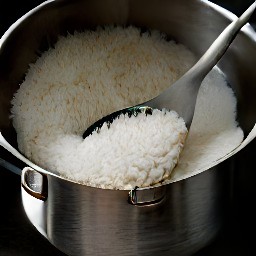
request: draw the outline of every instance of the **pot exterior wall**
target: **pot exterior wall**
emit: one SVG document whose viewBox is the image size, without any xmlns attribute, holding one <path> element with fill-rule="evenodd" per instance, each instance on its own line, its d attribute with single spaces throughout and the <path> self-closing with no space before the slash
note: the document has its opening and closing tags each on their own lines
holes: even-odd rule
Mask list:
<svg viewBox="0 0 256 256">
<path fill-rule="evenodd" d="M 165 198 L 159 203 L 139 206 L 130 204 L 128 199 L 129 191 L 105 190 L 84 186 L 48 175 L 48 199 L 44 202 L 39 199 L 33 198 L 33 204 L 26 208 L 30 195 L 23 189 L 22 197 L 26 212 L 30 220 L 47 239 L 60 250 L 69 255 L 157 255 L 190 255 L 207 245 L 216 235 L 220 229 L 225 212 L 225 196 L 229 187 L 227 181 L 228 171 L 214 168 L 183 181 L 166 185 Z M 41 207 L 41 212 L 35 215 L 35 210 Z M 44 230 L 41 223 L 45 223 Z"/>
</svg>

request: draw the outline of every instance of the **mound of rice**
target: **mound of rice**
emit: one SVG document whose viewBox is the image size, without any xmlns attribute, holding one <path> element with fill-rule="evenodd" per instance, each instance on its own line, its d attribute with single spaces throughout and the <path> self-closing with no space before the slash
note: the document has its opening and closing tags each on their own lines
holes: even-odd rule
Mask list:
<svg viewBox="0 0 256 256">
<path fill-rule="evenodd" d="M 106 27 L 95 31 L 88 31 L 60 38 L 54 47 L 43 53 L 34 64 L 31 64 L 25 79 L 16 93 L 12 102 L 12 116 L 14 126 L 17 132 L 19 149 L 28 158 L 43 168 L 74 181 L 91 186 L 114 189 L 131 189 L 137 186 L 142 187 L 152 185 L 165 179 L 170 182 L 186 178 L 200 171 L 214 161 L 228 153 L 240 144 L 243 139 L 243 133 L 236 123 L 236 100 L 231 89 L 227 85 L 223 74 L 216 68 L 207 76 L 200 90 L 194 119 L 183 151 L 182 150 L 187 132 L 183 120 L 172 112 L 154 111 L 152 116 L 140 115 L 130 118 L 124 116 L 114 121 L 110 128 L 103 127 L 100 133 L 95 133 L 83 140 L 82 135 L 88 126 L 100 118 L 117 110 L 143 102 L 156 96 L 175 81 L 194 64 L 195 58 L 191 52 L 182 45 L 169 41 L 159 32 L 143 33 L 137 28 Z"/>
</svg>

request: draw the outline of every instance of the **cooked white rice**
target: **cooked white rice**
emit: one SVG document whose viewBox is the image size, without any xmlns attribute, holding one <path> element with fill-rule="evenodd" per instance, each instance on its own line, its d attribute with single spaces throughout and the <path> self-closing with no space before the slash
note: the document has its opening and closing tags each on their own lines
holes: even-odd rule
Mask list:
<svg viewBox="0 0 256 256">
<path fill-rule="evenodd" d="M 157 95 L 181 76 L 195 61 L 193 54 L 183 46 L 167 40 L 157 31 L 141 34 L 137 28 L 108 27 L 92 32 L 88 31 L 60 38 L 54 48 L 42 54 L 35 64 L 31 64 L 25 79 L 12 102 L 13 123 L 17 132 L 19 149 L 31 160 L 43 168 L 80 183 L 103 188 L 130 189 L 136 186 L 148 186 L 167 178 L 172 181 L 189 177 L 214 161 L 228 153 L 240 144 L 243 138 L 243 132 L 236 124 L 236 100 L 231 89 L 227 86 L 223 75 L 216 69 L 212 71 L 205 80 L 200 91 L 194 119 L 178 165 L 172 172 L 178 160 L 186 134 L 184 123 L 171 112 L 165 115 L 159 111 L 155 111 L 153 115 L 146 117 L 142 114 L 131 119 L 123 118 L 116 120 L 109 129 L 104 129 L 98 134 L 94 134 L 83 141 L 82 134 L 90 124 L 105 115 L 122 108 L 143 102 Z M 181 131 L 176 134 L 180 140 L 175 140 L 170 131 L 170 117 Z"/>
</svg>

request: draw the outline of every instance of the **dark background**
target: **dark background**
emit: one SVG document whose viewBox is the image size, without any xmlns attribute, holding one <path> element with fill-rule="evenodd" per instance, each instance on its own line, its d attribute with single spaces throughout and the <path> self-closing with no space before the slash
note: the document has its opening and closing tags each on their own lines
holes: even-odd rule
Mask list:
<svg viewBox="0 0 256 256">
<path fill-rule="evenodd" d="M 235 189 L 233 192 L 231 205 L 223 228 L 213 243 L 196 254 L 195 256 L 215 256 L 220 255 L 231 256 L 252 256 L 256 255 L 255 242 L 255 224 L 256 212 L 253 208 L 255 202 L 256 192 L 255 182 L 256 178 L 254 163 L 256 144 L 255 140 L 239 153 L 240 159 L 244 160 L 234 164 L 239 166 L 234 176 L 234 185 Z M 0 193 L 1 197 L 0 216 L 0 256 L 8 256 L 12 255 L 19 256 L 65 256 L 60 252 L 55 248 L 44 238 L 36 230 L 28 220 L 25 215 L 22 207 L 20 193 L 20 177 L 0 166 Z M 6 1 L 0 0 L 0 38 L 11 24 L 28 11 L 43 1 L 35 0 Z M 238 15 L 239 15 L 254 1 L 244 0 L 225 0 L 217 1 L 213 2 L 229 10 Z M 250 22 L 256 29 L 256 14 L 253 14 Z"/>
</svg>

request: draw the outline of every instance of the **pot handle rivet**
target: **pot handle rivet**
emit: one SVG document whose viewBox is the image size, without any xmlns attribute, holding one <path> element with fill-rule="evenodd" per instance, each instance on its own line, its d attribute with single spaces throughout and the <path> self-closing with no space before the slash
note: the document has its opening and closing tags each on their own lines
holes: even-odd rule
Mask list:
<svg viewBox="0 0 256 256">
<path fill-rule="evenodd" d="M 29 167 L 25 167 L 22 171 L 21 180 L 22 186 L 25 190 L 28 193 L 34 197 L 43 201 L 45 201 L 47 200 L 48 190 L 48 185 L 47 176 Z"/>
</svg>

